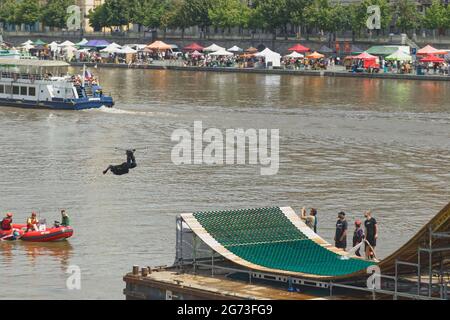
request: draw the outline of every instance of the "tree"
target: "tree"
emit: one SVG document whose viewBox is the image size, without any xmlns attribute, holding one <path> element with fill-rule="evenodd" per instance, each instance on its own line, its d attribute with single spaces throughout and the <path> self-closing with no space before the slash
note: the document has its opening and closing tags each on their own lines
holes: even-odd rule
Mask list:
<svg viewBox="0 0 450 320">
<path fill-rule="evenodd" d="M 96 31 L 100 31 L 105 28 L 107 27 L 111 27 L 111 24 L 109 23 L 110 19 L 110 15 L 109 8 L 105 5 L 107 4 L 103 4 L 94 8 L 94 10 L 90 10 L 88 15 L 89 21 L 90 26 Z"/>
<path fill-rule="evenodd" d="M 255 10 L 256 17 L 252 17 L 258 22 L 262 28 L 272 33 L 275 40 L 277 33 L 277 29 L 283 29 L 286 39 L 287 37 L 287 25 L 290 21 L 290 17 L 289 10 L 287 6 L 287 0 L 255 0 Z"/>
<path fill-rule="evenodd" d="M 41 6 L 39 0 L 24 0 L 21 2 L 16 4 L 17 7 L 16 12 L 16 24 L 24 24 L 30 27 L 41 20 Z"/>
<path fill-rule="evenodd" d="M 67 25 L 67 20 L 69 16 L 67 13 L 67 8 L 70 6 L 75 4 L 75 0 L 48 0 L 47 4 L 43 7 L 42 14 L 42 22 L 46 25 L 50 27 L 65 28 Z"/>
<path fill-rule="evenodd" d="M 1 23 L 12 24 L 16 24 L 17 22 L 16 15 L 17 17 L 17 10 L 16 1 L 14 0 L 2 0 L 4 1 L 0 1 L 0 21 Z"/>
<path fill-rule="evenodd" d="M 395 4 L 397 18 L 396 22 L 396 26 L 405 34 L 408 30 L 416 29 L 420 25 L 420 21 L 421 17 L 418 11 L 415 3 L 408 0 L 398 0 Z"/>
<path fill-rule="evenodd" d="M 246 4 L 239 0 L 215 0 L 210 7 L 208 12 L 209 18 L 213 26 L 224 29 L 229 29 L 233 27 L 240 26 L 247 26 L 249 21 L 250 9 Z"/>
<path fill-rule="evenodd" d="M 436 0 L 433 0 L 432 4 L 425 12 L 423 19 L 423 23 L 424 27 L 431 30 L 435 33 L 435 30 L 439 30 L 439 33 L 442 33 L 442 30 L 446 28 L 448 19 L 447 13 L 448 13 L 447 9 L 442 5 L 440 1 Z"/>
<path fill-rule="evenodd" d="M 355 36 L 361 34 L 361 30 L 365 28 L 366 24 L 367 15 L 366 11 L 367 9 L 363 6 L 361 4 L 353 3 L 348 7 L 348 12 L 347 16 L 348 18 L 349 28 L 352 32 L 352 41 L 355 41 Z"/>
<path fill-rule="evenodd" d="M 299 30 L 301 34 L 301 28 L 305 26 L 306 22 L 305 9 L 312 4 L 313 0 L 287 0 L 287 5 L 290 9 L 290 22 L 294 25 L 299 27 Z"/>
<path fill-rule="evenodd" d="M 185 0 L 183 4 L 183 9 L 185 13 L 187 19 L 190 23 L 190 26 L 199 26 L 204 34 L 206 33 L 211 23 L 209 16 L 209 10 L 214 0 Z"/>
<path fill-rule="evenodd" d="M 130 7 L 127 0 L 105 0 L 106 11 L 108 14 L 108 23 L 107 21 L 108 26 L 122 27 L 129 24 L 130 20 Z"/>
<path fill-rule="evenodd" d="M 190 27 L 194 25 L 193 20 L 189 13 L 185 10 L 186 2 L 190 0 L 172 0 L 171 6 L 172 10 L 171 14 L 168 20 L 168 27 L 175 29 L 179 28 L 182 32 L 182 38 L 184 38 L 185 29 Z"/>
</svg>

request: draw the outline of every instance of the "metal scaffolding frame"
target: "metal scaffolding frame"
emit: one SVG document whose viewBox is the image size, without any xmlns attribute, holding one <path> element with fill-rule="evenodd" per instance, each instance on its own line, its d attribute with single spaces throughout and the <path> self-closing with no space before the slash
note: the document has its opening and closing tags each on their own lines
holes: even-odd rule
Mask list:
<svg viewBox="0 0 450 320">
<path fill-rule="evenodd" d="M 197 241 L 200 240 L 191 229 L 193 244 L 187 243 L 183 236 L 183 217 L 176 217 L 177 230 L 176 239 L 176 250 L 177 254 L 174 266 L 182 273 L 188 265 L 193 271 L 195 275 L 200 268 L 207 270 L 211 270 L 211 275 L 213 278 L 218 270 L 230 273 L 243 273 L 248 275 L 250 285 L 253 279 L 260 280 L 267 280 L 282 283 L 287 283 L 290 291 L 293 287 L 293 285 L 311 287 L 329 290 L 329 296 L 333 296 L 333 289 L 338 288 L 368 293 L 372 295 L 372 299 L 376 299 L 377 294 L 391 296 L 395 300 L 402 298 L 420 300 L 449 300 L 448 292 L 450 285 L 450 271 L 443 256 L 440 262 L 438 271 L 433 269 L 433 254 L 445 252 L 450 252 L 450 247 L 433 248 L 433 239 L 440 238 L 450 238 L 450 232 L 433 232 L 430 227 L 429 234 L 428 247 L 424 248 L 418 246 L 417 253 L 418 263 L 405 262 L 400 260 L 395 260 L 395 272 L 393 276 L 377 274 L 368 274 L 374 281 L 378 276 L 381 284 L 380 288 L 366 286 L 357 284 L 365 283 L 368 279 L 358 278 L 351 282 L 306 279 L 301 277 L 293 277 L 272 273 L 265 273 L 238 266 L 234 267 L 223 266 L 219 264 L 222 261 L 228 261 L 223 257 L 218 260 L 214 257 L 215 251 L 209 250 L 211 257 L 207 258 L 198 259 L 197 254 Z M 422 272 L 424 269 L 421 264 L 423 262 L 421 258 L 421 253 L 428 253 L 428 272 L 427 295 L 422 294 Z M 409 279 L 403 279 L 404 274 L 400 273 L 400 266 L 406 266 L 417 268 L 417 281 Z M 185 244 L 192 248 L 192 259 L 183 259 L 183 245 Z M 411 293 L 412 289 L 416 287 L 416 293 Z M 435 278 L 439 279 L 437 283 L 432 283 Z"/>
</svg>

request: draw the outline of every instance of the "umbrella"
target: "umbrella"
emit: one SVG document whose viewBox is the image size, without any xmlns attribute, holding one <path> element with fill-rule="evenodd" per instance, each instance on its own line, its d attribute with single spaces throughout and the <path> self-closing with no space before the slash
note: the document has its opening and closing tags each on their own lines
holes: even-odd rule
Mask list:
<svg viewBox="0 0 450 320">
<path fill-rule="evenodd" d="M 310 59 L 320 59 L 325 57 L 324 55 L 319 53 L 316 50 L 315 52 L 309 55 L 307 55 L 307 58 Z"/>
<path fill-rule="evenodd" d="M 212 56 L 231 56 L 234 54 L 230 52 L 229 52 L 224 49 L 222 49 L 217 51 L 209 54 Z"/>
<path fill-rule="evenodd" d="M 247 49 L 246 48 L 245 52 L 250 53 L 257 53 L 258 51 L 258 49 L 253 47 L 251 47 Z"/>
<path fill-rule="evenodd" d="M 412 57 L 409 55 L 405 53 L 401 50 L 397 50 L 397 51 L 390 55 L 385 58 L 386 60 L 399 61 L 412 61 Z"/>
<path fill-rule="evenodd" d="M 420 62 L 424 62 L 439 63 L 443 63 L 445 60 L 442 58 L 437 57 L 434 55 L 431 54 L 427 56 L 426 57 L 421 59 Z"/>
<path fill-rule="evenodd" d="M 304 58 L 304 55 L 299 53 L 295 51 L 294 51 L 290 54 L 285 56 L 285 57 L 290 58 Z"/>
<path fill-rule="evenodd" d="M 183 48 L 184 51 L 197 51 L 199 52 L 205 50 L 203 49 L 205 48 L 200 45 L 196 43 L 193 43 Z"/>
<path fill-rule="evenodd" d="M 212 45 L 203 49 L 203 51 L 208 52 L 216 52 L 220 50 L 226 51 L 225 48 L 219 46 L 215 44 L 212 44 Z"/>
<path fill-rule="evenodd" d="M 300 44 L 297 44 L 287 50 L 290 51 L 294 51 L 299 53 L 303 53 L 311 51 L 310 50 L 310 49 Z"/>
<path fill-rule="evenodd" d="M 237 46 L 233 46 L 233 47 L 228 49 L 227 51 L 232 52 L 236 52 L 234 53 L 239 52 L 243 52 L 243 49 Z"/>
<path fill-rule="evenodd" d="M 434 55 L 439 54 L 444 54 L 448 53 L 444 50 L 439 50 L 429 45 L 428 45 L 417 51 L 418 56 L 419 55 L 423 55 L 425 56 L 430 54 Z"/>
<path fill-rule="evenodd" d="M 376 60 L 377 58 L 377 57 L 370 54 L 366 52 L 364 52 L 356 56 L 352 56 L 352 59 L 369 60 Z"/>
<path fill-rule="evenodd" d="M 170 50 L 171 48 L 171 46 L 161 41 L 156 41 L 151 44 L 149 44 L 146 48 L 146 49 L 151 50 L 163 51 Z"/>
</svg>

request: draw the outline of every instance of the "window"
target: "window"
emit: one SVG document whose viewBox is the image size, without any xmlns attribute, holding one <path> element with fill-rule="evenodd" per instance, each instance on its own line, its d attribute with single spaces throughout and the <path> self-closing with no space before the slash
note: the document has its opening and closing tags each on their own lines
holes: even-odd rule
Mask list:
<svg viewBox="0 0 450 320">
<path fill-rule="evenodd" d="M 36 96 L 36 88 L 34 87 L 29 87 L 29 96 Z"/>
<path fill-rule="evenodd" d="M 22 86 L 21 88 L 20 86 L 20 95 L 26 96 L 27 94 L 27 87 Z"/>
<path fill-rule="evenodd" d="M 18 86 L 13 86 L 13 94 L 15 95 L 19 95 L 20 93 L 20 87 Z"/>
<path fill-rule="evenodd" d="M 4 90 L 4 85 L 0 85 L 0 94 L 5 93 Z"/>
</svg>

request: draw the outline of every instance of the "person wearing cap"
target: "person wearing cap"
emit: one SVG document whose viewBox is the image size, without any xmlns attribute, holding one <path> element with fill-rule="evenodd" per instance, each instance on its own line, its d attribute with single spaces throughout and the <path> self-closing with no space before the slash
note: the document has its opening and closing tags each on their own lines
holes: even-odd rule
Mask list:
<svg viewBox="0 0 450 320">
<path fill-rule="evenodd" d="M 7 213 L 5 218 L 2 221 L 0 226 L 1 228 L 1 230 L 6 231 L 12 230 L 13 214 L 11 213 Z"/>
<path fill-rule="evenodd" d="M 357 219 L 355 222 L 355 230 L 353 236 L 353 247 L 355 247 L 363 241 L 365 237 L 364 231 L 361 226 L 362 224 L 361 220 Z M 361 257 L 360 249 L 358 249 L 355 253 L 356 256 Z"/>
<path fill-rule="evenodd" d="M 37 216 L 35 212 L 32 212 L 32 216 L 27 219 L 27 228 L 26 232 L 33 231 L 37 231 L 38 229 L 37 224 L 38 226 L 38 223 Z"/>
<path fill-rule="evenodd" d="M 347 244 L 347 236 L 348 224 L 346 220 L 346 216 L 345 212 L 340 212 L 338 215 L 338 219 L 336 225 L 336 231 L 334 241 L 335 239 L 335 247 L 341 249 L 346 250 Z"/>
</svg>

